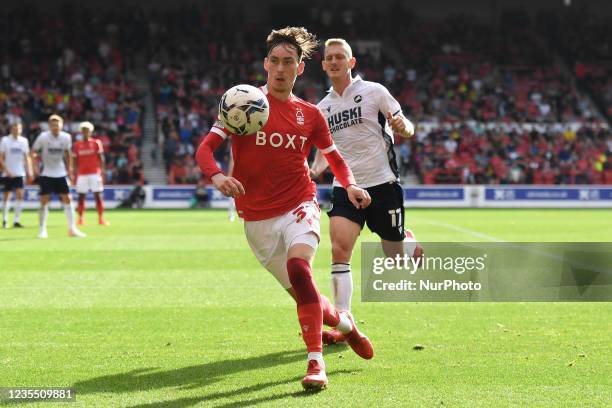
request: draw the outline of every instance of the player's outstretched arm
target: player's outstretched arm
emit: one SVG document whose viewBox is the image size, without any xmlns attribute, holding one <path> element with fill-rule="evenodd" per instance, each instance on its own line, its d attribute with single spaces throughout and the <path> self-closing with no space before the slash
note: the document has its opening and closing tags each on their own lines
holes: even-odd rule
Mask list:
<svg viewBox="0 0 612 408">
<path fill-rule="evenodd" d="M 30 153 L 27 153 L 23 156 L 25 156 L 26 170 L 26 179 L 28 183 L 32 183 L 34 179 L 33 165 L 31 155 Z"/>
<path fill-rule="evenodd" d="M 351 202 L 356 208 L 361 209 L 365 208 L 369 206 L 371 202 L 371 198 L 367 190 L 363 189 L 359 187 L 354 184 L 352 184 L 346 187 L 348 197 Z"/>
<path fill-rule="evenodd" d="M 310 174 L 311 178 L 315 178 L 319 176 L 328 166 L 328 163 L 324 157 L 320 150 L 316 150 L 315 158 L 310 169 Z"/>
<path fill-rule="evenodd" d="M 391 127 L 394 132 L 400 134 L 404 137 L 409 137 L 413 136 L 414 132 L 414 126 L 411 121 L 404 117 L 400 111 L 398 114 L 394 115 L 389 111 L 387 114 L 387 120 Z"/>
<path fill-rule="evenodd" d="M 223 175 L 222 173 L 218 173 L 211 178 L 211 180 L 216 188 L 223 194 L 228 197 L 237 197 L 241 195 L 246 194 L 244 188 L 240 182 L 236 179 L 232 177 Z"/>
<path fill-rule="evenodd" d="M 232 177 L 225 176 L 217 165 L 213 153 L 223 142 L 223 138 L 218 133 L 210 132 L 205 138 L 198 148 L 196 155 L 196 160 L 203 174 L 211 179 L 216 189 L 226 196 L 236 197 L 246 193 L 244 188 L 238 180 Z"/>
<path fill-rule="evenodd" d="M 64 157 L 63 158 L 66 169 L 68 174 L 68 178 L 73 182 L 75 181 L 73 169 L 73 166 L 71 154 L 70 150 L 66 150 L 64 153 Z"/>
<path fill-rule="evenodd" d="M 32 147 L 30 151 L 31 157 L 33 164 L 33 168 L 34 172 L 32 176 L 37 177 L 40 171 L 40 159 L 41 161 L 40 155 L 42 148 L 41 136 L 39 135 L 35 140 Z"/>
</svg>

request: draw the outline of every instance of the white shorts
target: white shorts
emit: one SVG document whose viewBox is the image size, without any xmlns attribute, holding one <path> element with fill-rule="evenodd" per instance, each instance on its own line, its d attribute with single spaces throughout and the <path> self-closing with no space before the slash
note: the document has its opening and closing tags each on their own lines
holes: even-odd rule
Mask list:
<svg viewBox="0 0 612 408">
<path fill-rule="evenodd" d="M 299 205 L 294 209 L 282 215 L 269 219 L 258 221 L 244 221 L 244 227 L 247 240 L 254 254 L 263 267 L 269 271 L 286 290 L 291 287 L 286 266 L 287 260 L 287 253 L 290 247 L 299 243 L 306 244 L 316 249 L 320 239 L 320 210 L 318 204 L 313 201 L 308 201 Z"/>
<path fill-rule="evenodd" d="M 97 174 L 88 174 L 84 175 L 77 175 L 76 189 L 77 193 L 82 194 L 87 194 L 89 190 L 95 193 L 103 191 L 103 183 L 101 175 Z"/>
</svg>

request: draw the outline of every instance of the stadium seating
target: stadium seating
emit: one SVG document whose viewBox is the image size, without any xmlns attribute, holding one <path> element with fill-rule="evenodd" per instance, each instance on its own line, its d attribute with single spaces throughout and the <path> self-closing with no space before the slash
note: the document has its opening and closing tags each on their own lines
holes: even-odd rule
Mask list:
<svg viewBox="0 0 612 408">
<path fill-rule="evenodd" d="M 400 46 L 401 58 L 392 51 L 380 54 L 376 51 L 365 52 L 354 46 L 358 62 L 356 72 L 368 79 L 381 82 L 398 98 L 406 113 L 415 123 L 429 123 L 410 144 L 410 156 L 403 164 L 413 169 L 421 183 L 529 183 L 556 184 L 605 182 L 604 172 L 610 162 L 602 159 L 609 151 L 606 141 L 606 131 L 599 129 L 596 111 L 587 94 L 580 91 L 571 71 L 564 70 L 562 61 L 556 60 L 540 26 L 525 24 L 531 19 L 521 12 L 505 13 L 497 29 L 465 16 L 452 16 L 443 21 L 434 22 L 418 18 L 402 8 L 397 17 L 411 23 L 400 25 L 399 32 L 390 32 L 385 20 L 372 17 L 375 25 L 369 34 L 373 39 L 397 34 L 405 40 Z M 208 15 L 182 11 L 167 16 L 159 23 L 175 36 L 185 35 L 180 47 L 169 43 L 161 44 L 151 66 L 157 93 L 157 115 L 167 139 L 162 151 L 171 170 L 169 182 L 179 182 L 187 178 L 175 176 L 190 173 L 189 164 L 180 164 L 192 153 L 215 119 L 217 99 L 226 88 L 240 82 L 262 83 L 265 75 L 260 66 L 261 39 L 265 35 L 249 36 L 257 28 L 249 27 L 230 44 L 220 40 L 223 23 L 210 24 Z M 319 68 L 320 55 L 315 55 L 306 73 L 297 83 L 296 92 L 305 99 L 316 102 L 328 86 Z M 208 22 L 206 35 L 213 39 L 205 45 L 192 41 L 193 19 Z M 525 124 L 542 125 L 535 130 L 479 130 L 499 123 L 519 127 Z M 226 167 L 229 154 L 227 144 L 215 154 L 221 165 Z M 325 33 L 330 29 L 320 20 L 308 25 L 314 32 Z M 593 129 L 581 126 L 562 128 L 555 123 L 594 124 Z M 321 181 L 330 181 L 329 173 L 322 176 Z M 346 25 L 346 36 L 350 38 L 350 27 Z M 455 130 L 443 129 L 450 124 Z"/>
<path fill-rule="evenodd" d="M 612 57 L 600 38 L 611 38 L 609 26 L 586 15 L 568 25 L 569 16 L 547 12 L 532 16 L 520 11 L 503 12 L 497 22 L 483 22 L 469 15 L 449 16 L 441 21 L 420 17 L 398 3 L 391 14 L 386 10 L 364 10 L 335 13 L 314 7 L 302 22 L 321 37 L 343 36 L 351 40 L 358 63 L 354 73 L 384 84 L 402 105 L 406 116 L 419 125 L 416 137 L 411 140 L 396 138 L 396 153 L 401 159 L 403 175 L 414 173 L 421 183 L 520 183 L 557 184 L 610 182 L 610 133 L 604 126 L 612 117 Z M 0 132 L 7 133 L 10 115 L 22 116 L 26 123 L 25 133 L 32 141 L 50 112 L 63 114 L 69 127 L 87 118 L 96 124 L 96 134 L 106 146 L 109 183 L 130 183 L 144 180 L 140 154 L 144 105 L 142 94 L 134 87 L 135 72 L 143 76 L 146 69 L 155 100 L 155 117 L 164 139 L 153 154 L 164 158 L 169 184 L 197 183 L 198 172 L 192 155 L 216 119 L 217 101 L 226 88 L 239 83 L 264 83 L 265 77 L 260 58 L 264 55 L 263 38 L 270 31 L 272 15 L 245 23 L 240 31 L 228 36 L 226 28 L 237 17 L 226 11 L 221 14 L 214 6 L 153 12 L 146 16 L 136 8 L 100 15 L 91 23 L 90 12 L 73 7 L 62 10 L 76 24 L 65 24 L 44 14 L 26 8 L 6 19 L 9 36 L 0 72 Z M 330 86 L 320 68 L 320 54 L 315 54 L 295 87 L 298 95 L 312 102 L 318 101 Z M 214 154 L 222 168 L 227 169 L 230 157 L 227 142 Z M 403 38 L 391 48 L 383 46 L 392 38 Z M 354 21 L 367 21 L 365 28 L 356 31 Z M 321 181 L 330 181 L 330 173 L 322 175 Z M 40 64 L 28 63 L 35 57 Z"/>
<path fill-rule="evenodd" d="M 47 14 L 32 8 L 25 8 L 10 14 L 10 18 L 2 17 L 4 33 L 3 44 L 9 45 L 4 49 L 0 73 L 0 134 L 7 134 L 12 117 L 20 117 L 24 123 L 24 134 L 32 143 L 46 123 L 48 116 L 54 112 L 64 117 L 65 127 L 75 138 L 78 133 L 78 123 L 84 120 L 93 122 L 97 126 L 93 136 L 101 139 L 105 148 L 107 165 L 106 182 L 126 184 L 142 177 L 142 167 L 139 161 L 139 149 L 142 133 L 142 97 L 129 80 L 133 65 L 134 36 L 125 29 L 119 30 L 118 25 L 130 15 L 125 15 L 121 18 L 111 14 L 97 14 L 94 20 L 90 12 L 67 7 L 62 10 L 61 20 L 55 13 Z M 131 30 L 138 31 L 134 25 Z"/>
</svg>

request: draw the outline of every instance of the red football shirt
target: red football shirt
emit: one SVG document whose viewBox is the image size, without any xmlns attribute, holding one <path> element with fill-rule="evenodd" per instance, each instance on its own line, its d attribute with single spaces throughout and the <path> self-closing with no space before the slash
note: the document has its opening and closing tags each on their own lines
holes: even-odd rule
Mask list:
<svg viewBox="0 0 612 408">
<path fill-rule="evenodd" d="M 316 184 L 310 179 L 307 159 L 313 145 L 322 150 L 329 148 L 333 143 L 325 118 L 316 106 L 292 95 L 284 102 L 267 93 L 270 111 L 269 118 L 265 126 L 255 134 L 243 136 L 233 135 L 218 122 L 213 127 L 210 131 L 225 139 L 228 135 L 232 136 L 232 150 L 234 161 L 233 177 L 242 183 L 246 194 L 236 198 L 235 203 L 239 215 L 247 221 L 254 221 L 272 218 L 281 215 L 294 208 L 302 202 L 315 199 L 316 195 Z"/>
<path fill-rule="evenodd" d="M 77 159 L 77 163 L 78 175 L 95 174 L 100 174 L 101 170 L 99 154 L 103 152 L 102 143 L 96 139 L 90 139 L 87 141 L 78 141 L 74 143 L 73 151 Z"/>
</svg>

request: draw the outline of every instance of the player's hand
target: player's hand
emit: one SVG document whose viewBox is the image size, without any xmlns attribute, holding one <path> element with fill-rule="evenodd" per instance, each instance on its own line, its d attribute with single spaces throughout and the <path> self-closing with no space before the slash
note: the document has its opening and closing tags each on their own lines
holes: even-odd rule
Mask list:
<svg viewBox="0 0 612 408">
<path fill-rule="evenodd" d="M 407 119 L 400 115 L 393 116 L 391 112 L 387 112 L 387 120 L 391 127 L 394 132 L 400 134 L 405 137 L 411 137 L 414 133 L 414 125 Z"/>
<path fill-rule="evenodd" d="M 12 172 L 10 170 L 6 169 L 7 176 L 10 178 L 14 178 L 14 176 Z"/>
<path fill-rule="evenodd" d="M 216 189 L 218 190 L 227 197 L 237 197 L 246 193 L 243 186 L 236 178 L 226 176 L 220 173 L 215 175 L 211 179 Z"/>
<path fill-rule="evenodd" d="M 365 208 L 369 206 L 371 202 L 371 198 L 369 194 L 366 190 L 359 187 L 353 184 L 352 184 L 347 187 L 347 191 L 348 197 L 351 202 L 356 208 L 361 209 Z"/>
</svg>

